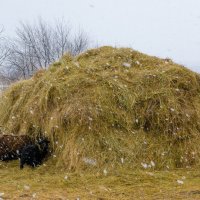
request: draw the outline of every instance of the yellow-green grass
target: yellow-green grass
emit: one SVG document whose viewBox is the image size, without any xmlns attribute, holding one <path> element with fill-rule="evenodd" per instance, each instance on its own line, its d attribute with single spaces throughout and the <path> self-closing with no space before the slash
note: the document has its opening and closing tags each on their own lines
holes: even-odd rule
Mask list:
<svg viewBox="0 0 200 200">
<path fill-rule="evenodd" d="M 92 171 L 96 173 L 105 169 L 111 171 L 115 169 L 133 171 L 145 165 L 149 168 L 160 169 L 194 166 L 200 166 L 200 75 L 180 65 L 175 64 L 171 60 L 152 57 L 127 48 L 102 47 L 90 50 L 76 57 L 65 55 L 60 61 L 55 63 L 47 70 L 37 72 L 31 79 L 18 82 L 5 91 L 0 100 L 0 121 L 1 131 L 10 134 L 27 134 L 34 137 L 44 133 L 51 141 L 51 148 L 56 156 L 55 166 L 74 172 Z"/>
<path fill-rule="evenodd" d="M 70 173 L 62 169 L 55 168 L 51 166 L 51 163 L 47 162 L 45 166 L 41 166 L 35 169 L 27 167 L 20 171 L 17 160 L 8 163 L 0 162 L 0 194 L 4 193 L 1 198 L 6 199 L 29 199 L 37 199 L 41 200 L 45 199 L 60 200 L 73 200 L 77 199 L 86 200 L 90 199 L 99 200 L 106 200 L 146 199 L 191 199 L 200 199 L 200 191 L 199 187 L 200 183 L 200 174 L 199 169 L 192 169 L 164 170 L 162 171 L 148 170 L 122 171 L 124 170 L 112 171 L 108 171 L 106 177 L 103 172 L 95 173 Z"/>
</svg>

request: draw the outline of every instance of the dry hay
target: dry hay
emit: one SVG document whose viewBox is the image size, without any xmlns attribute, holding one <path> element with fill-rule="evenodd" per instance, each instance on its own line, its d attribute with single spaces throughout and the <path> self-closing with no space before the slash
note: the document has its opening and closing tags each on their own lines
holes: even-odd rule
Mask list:
<svg viewBox="0 0 200 200">
<path fill-rule="evenodd" d="M 11 86 L 3 95 L 0 104 L 0 125 L 5 133 L 26 134 L 35 137 L 41 134 L 48 136 L 51 141 L 52 147 L 56 156 L 56 166 L 63 166 L 71 170 L 104 170 L 104 171 L 123 167 L 133 169 L 142 167 L 147 168 L 185 167 L 200 164 L 200 140 L 199 136 L 200 128 L 200 75 L 176 64 L 169 59 L 161 59 L 145 55 L 131 49 L 123 48 L 102 47 L 90 50 L 76 57 L 65 55 L 60 61 L 55 63 L 46 71 L 40 71 L 31 79 L 19 82 Z"/>
</svg>

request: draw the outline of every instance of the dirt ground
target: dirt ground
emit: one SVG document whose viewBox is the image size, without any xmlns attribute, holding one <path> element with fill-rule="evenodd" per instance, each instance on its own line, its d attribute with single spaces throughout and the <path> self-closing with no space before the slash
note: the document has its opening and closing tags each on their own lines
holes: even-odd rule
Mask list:
<svg viewBox="0 0 200 200">
<path fill-rule="evenodd" d="M 196 169 L 184 169 L 164 171 L 149 171 L 141 170 L 132 172 L 128 171 L 108 172 L 106 175 L 100 172 L 95 174 L 91 173 L 84 174 L 80 173 L 68 173 L 64 170 L 59 170 L 47 164 L 34 169 L 26 167 L 22 170 L 19 170 L 18 161 L 13 161 L 8 163 L 0 162 L 0 199 L 6 200 L 7 199 L 22 199 L 26 200 L 35 199 L 41 200 L 45 199 L 60 200 L 85 200 L 83 199 L 94 200 L 120 199 L 118 200 L 138 199 L 200 199 L 200 170 Z"/>
</svg>

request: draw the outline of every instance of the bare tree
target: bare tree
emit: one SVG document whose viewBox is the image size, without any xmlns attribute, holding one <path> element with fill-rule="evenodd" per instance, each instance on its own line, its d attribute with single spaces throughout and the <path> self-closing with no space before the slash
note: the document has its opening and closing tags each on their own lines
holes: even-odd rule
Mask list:
<svg viewBox="0 0 200 200">
<path fill-rule="evenodd" d="M 39 69 L 46 69 L 49 65 L 57 60 L 61 57 L 66 53 L 70 53 L 74 55 L 78 54 L 83 51 L 87 48 L 89 44 L 89 40 L 87 35 L 83 31 L 79 31 L 77 34 L 73 34 L 71 27 L 67 25 L 64 21 L 57 21 L 55 25 L 50 24 L 41 19 L 38 19 L 37 23 L 33 25 L 26 23 L 20 23 L 20 26 L 16 30 L 16 38 L 11 41 L 9 45 L 9 49 L 10 53 L 7 59 L 7 70 L 9 73 L 10 79 L 15 79 L 31 77 L 33 73 Z"/>
<path fill-rule="evenodd" d="M 72 54 L 76 55 L 80 53 L 86 49 L 87 46 L 88 48 L 89 41 L 87 36 L 83 31 L 79 30 L 79 31 L 75 36 L 71 45 L 71 49 L 70 49 L 72 53 Z"/>
<path fill-rule="evenodd" d="M 7 58 L 9 54 L 9 50 L 6 46 L 7 41 L 4 35 L 3 36 L 4 29 L 2 28 L 4 27 L 0 28 L 0 92 L 5 89 L 10 82 L 10 81 L 7 77 L 6 73 L 4 73 L 4 66 L 6 59 Z"/>
<path fill-rule="evenodd" d="M 6 40 L 4 36 L 3 35 L 3 28 L 4 27 L 0 28 L 0 68 L 8 55 L 9 51 L 7 50 L 9 49 L 5 47 L 5 42 Z"/>
</svg>

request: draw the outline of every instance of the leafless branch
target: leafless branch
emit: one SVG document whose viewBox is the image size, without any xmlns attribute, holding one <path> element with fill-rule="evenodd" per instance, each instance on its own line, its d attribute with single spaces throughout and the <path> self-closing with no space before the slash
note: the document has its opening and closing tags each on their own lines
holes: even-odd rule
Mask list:
<svg viewBox="0 0 200 200">
<path fill-rule="evenodd" d="M 37 23 L 33 25 L 26 23 L 20 23 L 20 25 L 16 31 L 16 38 L 11 41 L 9 45 L 9 51 L 10 53 L 7 59 L 7 68 L 11 75 L 13 70 L 13 75 L 12 80 L 16 75 L 15 79 L 31 77 L 33 73 L 39 69 L 43 68 L 47 68 L 50 64 L 54 62 L 68 52 L 74 55 L 78 54 L 83 51 L 88 47 L 89 42 L 88 37 L 83 31 L 79 31 L 77 34 L 73 34 L 72 28 L 63 21 L 57 21 L 55 25 L 50 24 L 41 19 L 38 19 Z"/>
</svg>

